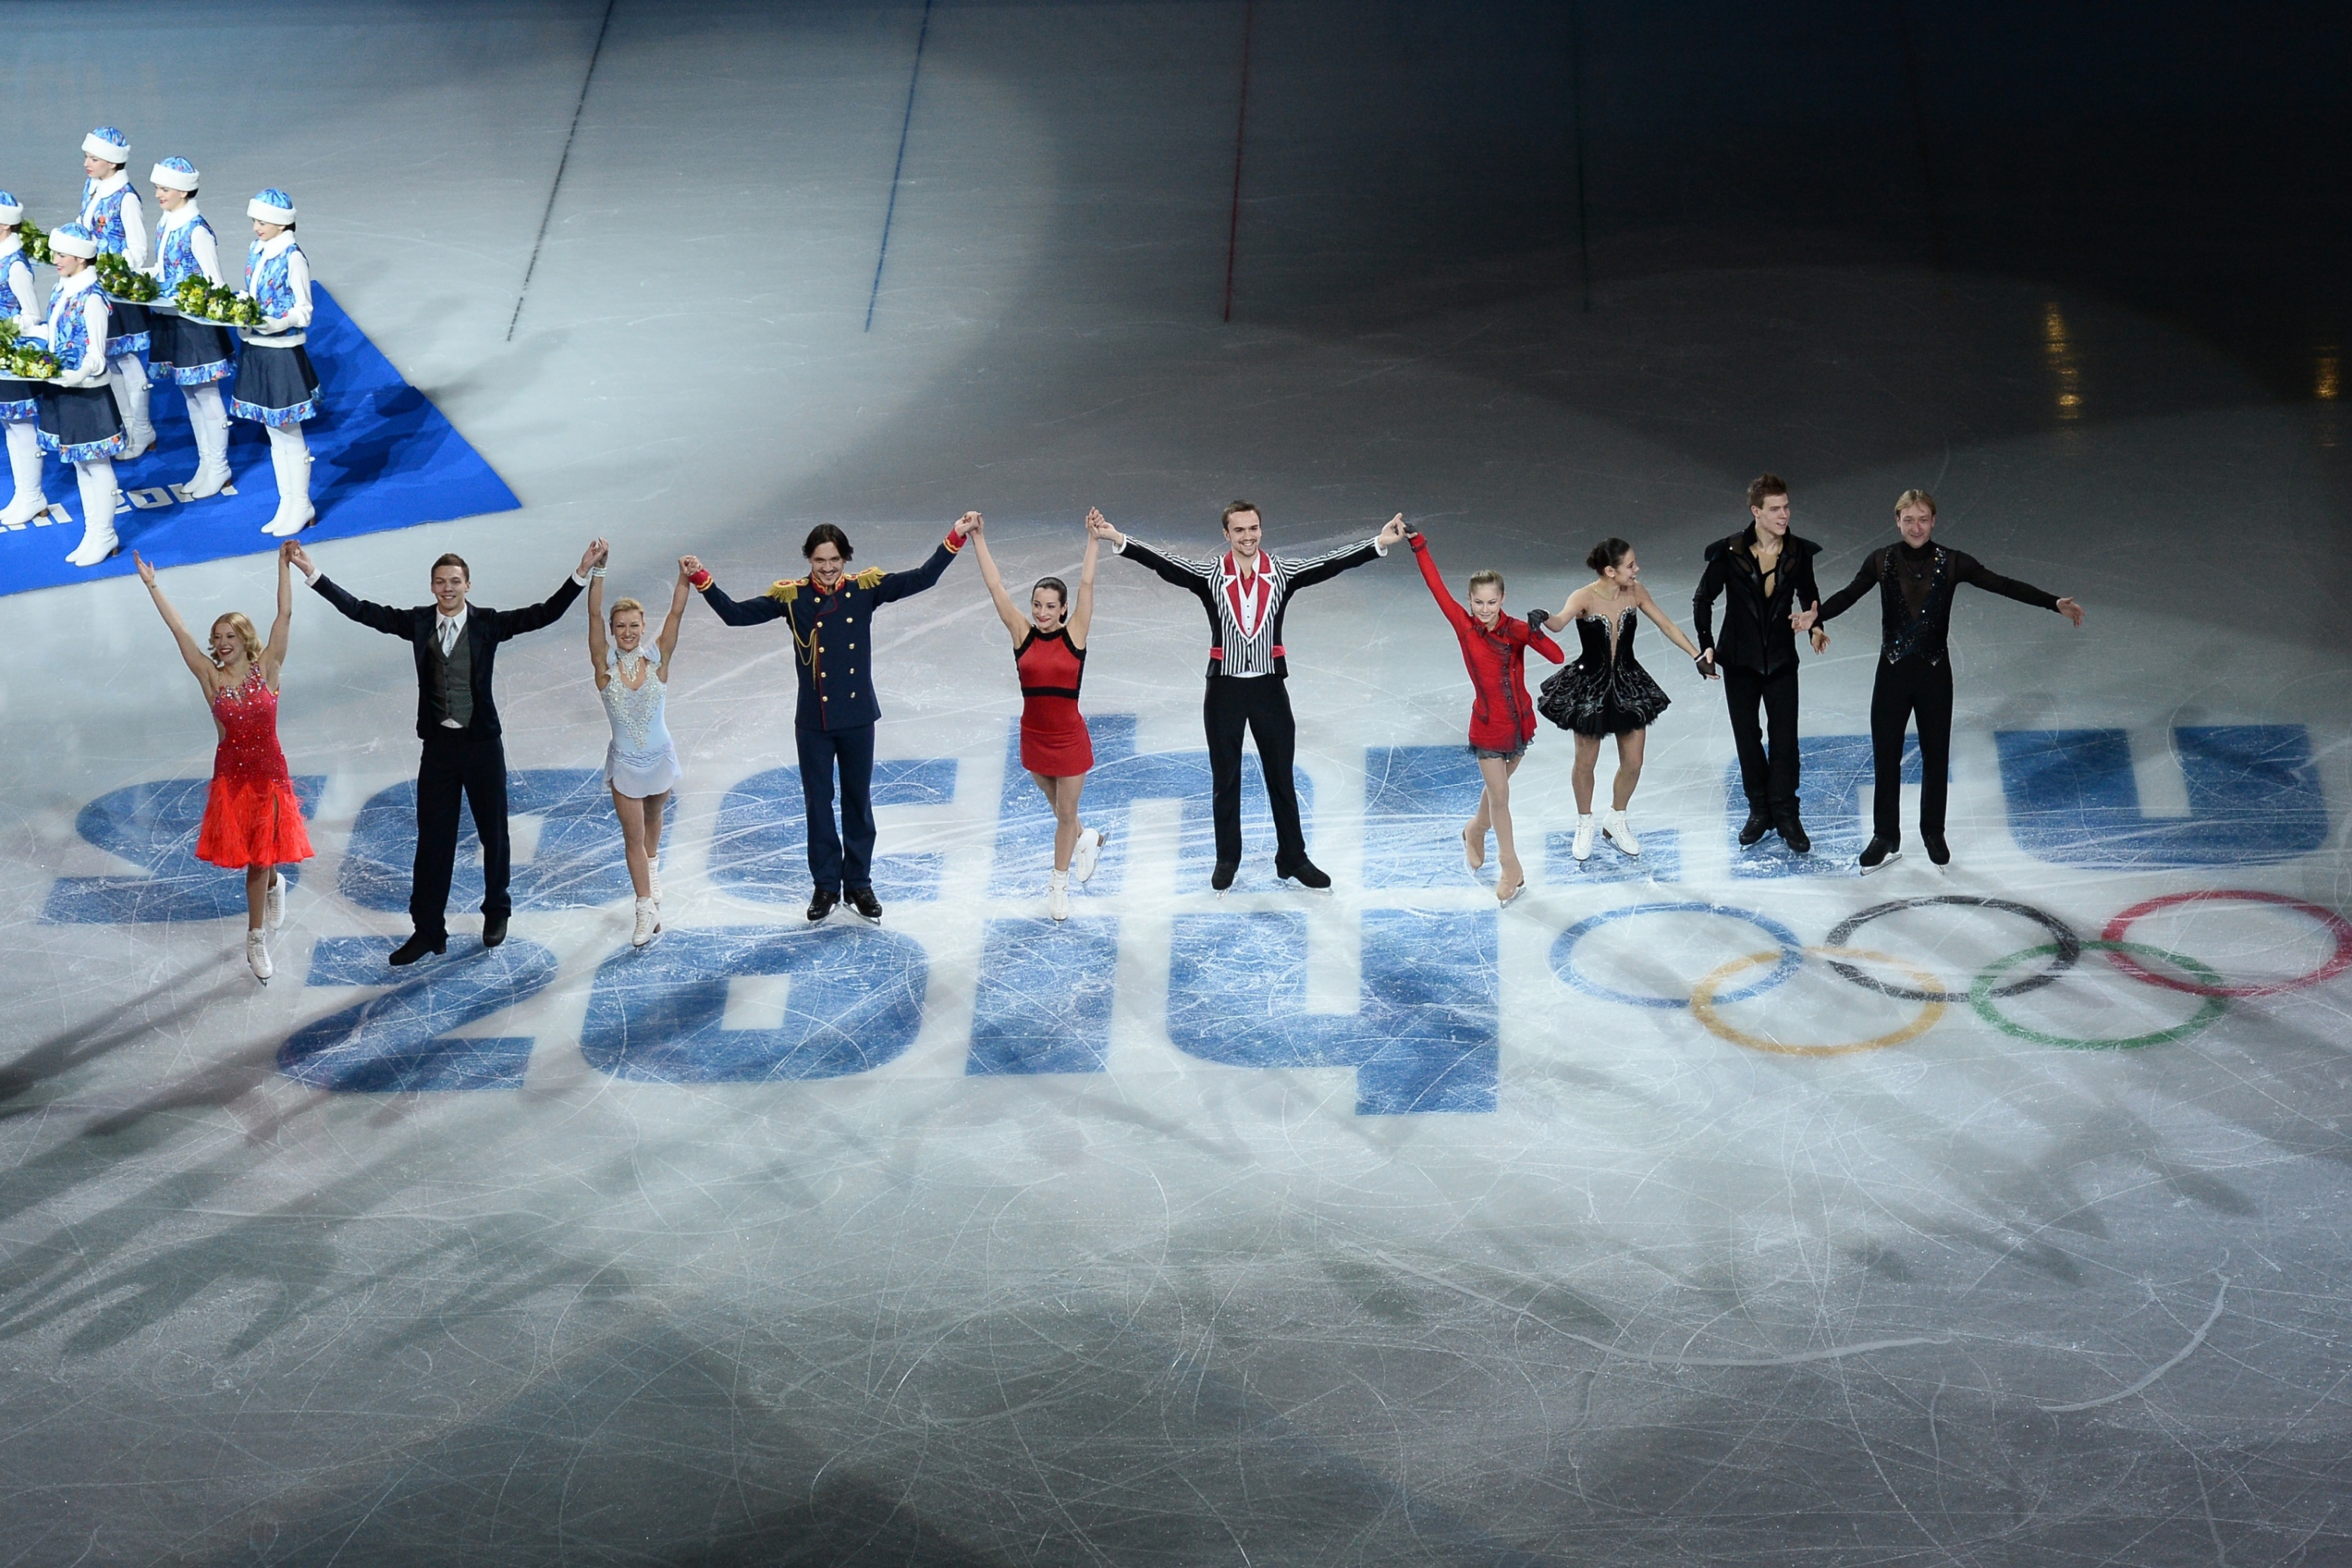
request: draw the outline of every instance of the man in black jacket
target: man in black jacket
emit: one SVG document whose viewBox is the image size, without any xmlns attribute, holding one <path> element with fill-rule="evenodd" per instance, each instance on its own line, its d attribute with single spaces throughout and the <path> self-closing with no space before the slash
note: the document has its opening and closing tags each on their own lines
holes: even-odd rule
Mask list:
<svg viewBox="0 0 2352 1568">
<path fill-rule="evenodd" d="M 1791 849 L 1802 855 L 1811 847 L 1799 812 L 1798 661 L 1794 617 L 1819 604 L 1812 561 L 1820 547 L 1790 532 L 1790 505 L 1786 484 L 1769 472 L 1753 480 L 1747 492 L 1753 522 L 1747 530 L 1708 546 L 1705 571 L 1693 600 L 1703 673 L 1719 667 L 1749 810 L 1738 839 L 1743 848 L 1753 845 L 1776 827 Z M 1719 595 L 1727 599 L 1721 642 L 1713 635 L 1713 605 Z M 1810 632 L 1816 653 L 1825 648 L 1828 638 L 1816 627 Z M 1769 739 L 1759 726 L 1759 705 L 1765 714 Z"/>
<path fill-rule="evenodd" d="M 459 555 L 444 553 L 431 570 L 434 605 L 400 608 L 358 599 L 324 576 L 298 545 L 291 558 L 313 588 L 349 619 L 411 643 L 418 683 L 416 731 L 423 744 L 417 780 L 417 836 L 410 906 L 414 933 L 388 957 L 394 965 L 411 964 L 425 954 L 446 952 L 446 909 L 454 871 L 461 795 L 469 803 L 482 851 L 485 878 L 483 944 L 494 948 L 504 941 L 510 914 L 506 766 L 492 681 L 497 646 L 511 637 L 558 621 L 607 555 L 604 541 L 592 542 L 574 574 L 544 603 L 506 613 L 468 604 L 471 574 Z"/>
</svg>

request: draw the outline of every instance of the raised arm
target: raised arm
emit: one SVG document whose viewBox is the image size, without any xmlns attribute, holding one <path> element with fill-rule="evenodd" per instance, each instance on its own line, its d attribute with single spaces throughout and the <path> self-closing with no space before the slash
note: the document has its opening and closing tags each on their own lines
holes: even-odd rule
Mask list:
<svg viewBox="0 0 2352 1568">
<path fill-rule="evenodd" d="M 742 626 L 756 625 L 788 616 L 788 599 L 775 595 L 762 595 L 745 602 L 737 602 L 717 587 L 712 576 L 696 556 L 689 554 L 680 557 L 679 566 L 682 578 L 698 591 L 725 625 Z"/>
<path fill-rule="evenodd" d="M 1711 661 L 1704 657 L 1701 650 L 1671 617 L 1665 616 L 1657 605 L 1655 599 L 1644 586 L 1636 606 L 1662 630 L 1664 634 L 1697 665 L 1703 678 L 1711 679 L 1717 678 Z"/>
<path fill-rule="evenodd" d="M 1467 629 L 1473 618 L 1457 602 L 1446 586 L 1421 532 L 1414 531 L 1406 535 L 1421 575 L 1449 623 L 1458 631 Z"/>
<path fill-rule="evenodd" d="M 1089 528 L 1087 542 L 1082 559 L 1080 579 L 1069 627 L 1072 644 L 1083 652 L 1090 626 L 1100 540 Z M 1090 510 L 1089 523 L 1101 514 Z"/>
<path fill-rule="evenodd" d="M 1393 516 L 1371 541 L 1288 565 L 1286 585 L 1293 592 L 1328 580 L 1344 572 L 1384 556 L 1389 548 L 1408 537 L 1402 513 Z"/>
<path fill-rule="evenodd" d="M 303 572 L 310 586 L 347 618 L 377 631 L 406 639 L 413 634 L 412 612 L 361 599 L 345 591 L 315 568 L 306 552 L 298 544 L 290 556 L 295 566 Z"/>
<path fill-rule="evenodd" d="M 897 601 L 925 591 L 933 586 L 960 552 L 968 538 L 968 531 L 979 521 L 980 513 L 967 511 L 953 524 L 940 544 L 921 566 L 909 570 L 883 573 L 874 588 L 877 605 Z"/>
<path fill-rule="evenodd" d="M 593 679 L 599 692 L 604 689 L 609 679 L 607 666 L 607 645 L 603 611 L 604 596 L 604 577 L 592 570 L 587 593 L 587 637 Z"/>
<path fill-rule="evenodd" d="M 609 548 L 604 540 L 596 539 L 588 545 L 576 570 L 547 600 L 517 611 L 499 613 L 493 628 L 499 641 L 542 628 L 559 620 L 590 581 L 590 571 L 609 560 Z"/>
<path fill-rule="evenodd" d="M 217 689 L 218 673 L 208 656 L 188 632 L 175 610 L 158 584 L 154 567 L 133 551 L 133 557 L 137 571 L 164 622 L 173 637 L 184 663 L 198 680 L 209 701 Z"/>
<path fill-rule="evenodd" d="M 967 514 L 964 522 L 967 537 L 975 551 L 977 564 L 1002 622 L 1017 643 L 1030 632 L 1031 626 L 1004 588 L 1000 573 L 985 542 L 983 521 L 976 514 Z"/>
<path fill-rule="evenodd" d="M 1089 514 L 1088 525 L 1091 535 L 1110 543 L 1115 552 L 1147 567 L 1167 582 L 1205 597 L 1208 592 L 1206 584 L 1212 568 L 1207 564 L 1168 555 L 1118 531 L 1097 511 Z"/>
<path fill-rule="evenodd" d="M 282 543 L 277 553 L 277 592 L 276 613 L 263 658 L 264 680 L 275 689 L 289 647 L 293 606 L 291 571 L 292 541 L 289 540 Z"/>
<path fill-rule="evenodd" d="M 667 683 L 669 664 L 677 645 L 690 584 L 682 570 L 674 585 L 672 599 L 656 642 L 656 647 L 660 657 L 656 676 Z"/>
</svg>

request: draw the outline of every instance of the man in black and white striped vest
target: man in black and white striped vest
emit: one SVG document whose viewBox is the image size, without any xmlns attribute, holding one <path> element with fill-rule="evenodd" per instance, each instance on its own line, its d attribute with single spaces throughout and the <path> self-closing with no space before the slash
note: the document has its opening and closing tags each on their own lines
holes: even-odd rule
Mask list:
<svg viewBox="0 0 2352 1568">
<path fill-rule="evenodd" d="M 1279 559 L 1261 550 L 1262 521 L 1255 505 L 1237 500 L 1225 507 L 1221 523 L 1230 549 L 1213 561 L 1202 562 L 1160 552 L 1096 517 L 1089 526 L 1120 553 L 1199 596 L 1209 616 L 1213 642 L 1209 651 L 1204 722 L 1212 768 L 1216 856 L 1212 886 L 1221 892 L 1232 885 L 1243 854 L 1240 804 L 1244 731 L 1255 739 L 1277 837 L 1276 875 L 1314 889 L 1328 889 L 1331 879 L 1307 858 L 1294 780 L 1295 725 L 1286 689 L 1286 659 L 1282 626 L 1291 594 L 1381 557 L 1406 536 L 1401 513 L 1370 540 L 1307 559 Z"/>
</svg>

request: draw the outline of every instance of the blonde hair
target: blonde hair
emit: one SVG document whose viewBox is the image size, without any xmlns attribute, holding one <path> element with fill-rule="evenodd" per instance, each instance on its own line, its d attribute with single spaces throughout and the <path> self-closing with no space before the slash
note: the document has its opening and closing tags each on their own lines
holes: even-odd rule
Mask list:
<svg viewBox="0 0 2352 1568">
<path fill-rule="evenodd" d="M 1474 596 L 1482 585 L 1492 585 L 1499 595 L 1505 591 L 1505 580 L 1500 573 L 1488 568 L 1475 573 L 1468 578 L 1467 594 Z"/>
<path fill-rule="evenodd" d="M 229 612 L 217 616 L 210 629 L 215 632 L 224 625 L 230 627 L 243 645 L 248 663 L 257 665 L 262 656 L 264 644 L 251 620 L 241 612 Z"/>
<path fill-rule="evenodd" d="M 1932 495 L 1923 489 L 1907 489 L 1899 496 L 1894 508 L 1898 516 L 1905 510 L 1914 506 L 1924 506 L 1933 517 L 1937 511 L 1937 504 Z"/>
<path fill-rule="evenodd" d="M 643 620 L 646 611 L 641 602 L 633 597 L 625 596 L 615 601 L 608 609 L 608 625 L 612 624 L 622 612 L 635 611 Z"/>
</svg>

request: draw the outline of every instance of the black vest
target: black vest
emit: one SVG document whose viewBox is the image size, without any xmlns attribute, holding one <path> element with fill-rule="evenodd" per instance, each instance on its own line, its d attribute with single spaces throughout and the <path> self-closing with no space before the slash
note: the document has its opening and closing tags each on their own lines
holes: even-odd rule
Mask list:
<svg viewBox="0 0 2352 1568">
<path fill-rule="evenodd" d="M 1946 652 L 1950 604 L 1956 586 L 1948 551 L 1930 544 L 1932 554 L 1928 568 L 1926 597 L 1917 615 L 1913 615 L 1901 583 L 1896 547 L 1888 546 L 1882 559 L 1880 584 L 1882 599 L 1883 658 L 1891 664 L 1910 658 L 1921 658 L 1932 665 L 1941 661 Z"/>
<path fill-rule="evenodd" d="M 473 716 L 473 699 L 471 690 L 470 622 L 456 639 L 452 651 L 445 657 L 441 651 L 437 620 L 433 629 L 430 654 L 435 679 L 434 691 L 435 721 L 454 721 L 459 728 L 470 727 Z"/>
</svg>

